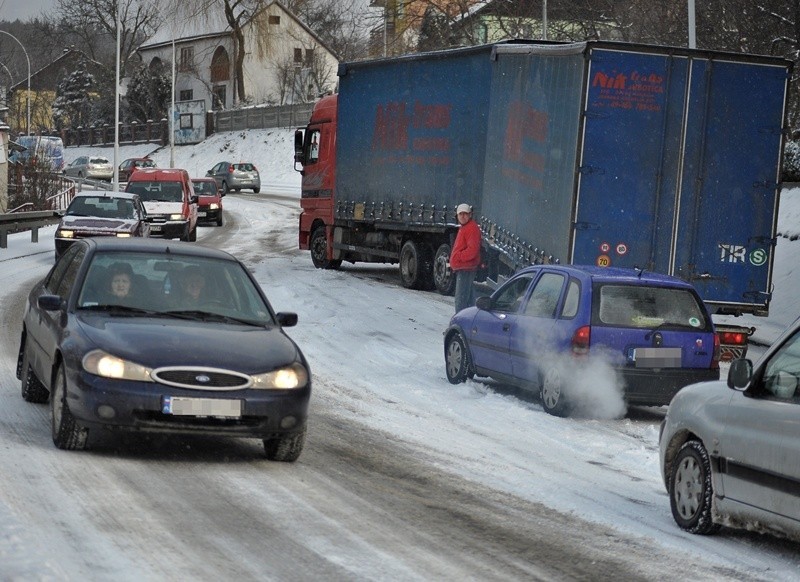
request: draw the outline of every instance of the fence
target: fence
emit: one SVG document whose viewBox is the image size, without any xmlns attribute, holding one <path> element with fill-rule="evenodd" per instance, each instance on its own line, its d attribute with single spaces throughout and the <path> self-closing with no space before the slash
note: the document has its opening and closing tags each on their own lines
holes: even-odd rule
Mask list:
<svg viewBox="0 0 800 582">
<path fill-rule="evenodd" d="M 161 145 L 168 145 L 169 138 L 168 120 L 163 119 L 159 121 L 150 121 L 142 123 L 133 122 L 129 124 L 120 124 L 119 133 L 119 144 L 149 143 L 157 143 Z M 114 125 L 104 125 L 99 127 L 94 127 L 67 129 L 61 130 L 61 138 L 65 146 L 104 146 L 113 145 L 115 141 Z"/>
<path fill-rule="evenodd" d="M 209 113 L 208 133 L 249 129 L 263 129 L 279 127 L 293 127 L 306 125 L 310 119 L 314 103 L 303 103 L 293 105 L 254 107 L 239 109 L 214 111 Z"/>
</svg>

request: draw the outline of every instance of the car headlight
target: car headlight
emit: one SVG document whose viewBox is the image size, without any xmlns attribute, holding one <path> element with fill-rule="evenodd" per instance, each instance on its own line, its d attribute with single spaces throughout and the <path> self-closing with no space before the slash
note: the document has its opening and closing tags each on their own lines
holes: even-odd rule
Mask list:
<svg viewBox="0 0 800 582">
<path fill-rule="evenodd" d="M 219 204 L 217 203 L 212 203 L 209 205 L 209 209 L 214 210 L 218 209 L 219 208 Z"/>
<path fill-rule="evenodd" d="M 257 389 L 288 389 L 301 388 L 307 385 L 308 381 L 308 371 L 300 363 L 296 363 L 288 367 L 262 374 L 254 375 L 252 388 Z"/>
<path fill-rule="evenodd" d="M 70 230 L 64 230 L 58 229 L 55 236 L 59 238 L 74 238 L 74 231 Z"/>
<path fill-rule="evenodd" d="M 151 370 L 139 364 L 125 360 L 107 353 L 101 350 L 94 350 L 85 355 L 82 362 L 83 369 L 91 374 L 107 378 L 126 380 L 154 382 L 150 375 Z"/>
<path fill-rule="evenodd" d="M 181 220 L 183 219 L 183 215 L 181 214 L 172 214 L 169 216 L 169 220 L 178 221 L 176 220 Z"/>
<path fill-rule="evenodd" d="M 116 236 L 118 238 L 130 238 L 132 234 L 128 233 L 117 233 Z"/>
</svg>

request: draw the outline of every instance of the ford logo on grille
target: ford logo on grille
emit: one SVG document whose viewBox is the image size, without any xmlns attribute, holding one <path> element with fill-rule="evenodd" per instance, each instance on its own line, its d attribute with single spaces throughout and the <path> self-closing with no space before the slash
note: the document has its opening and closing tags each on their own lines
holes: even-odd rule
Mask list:
<svg viewBox="0 0 800 582">
<path fill-rule="evenodd" d="M 195 376 L 196 381 L 203 384 L 207 383 L 211 381 L 211 379 L 208 375 L 202 374 Z"/>
</svg>

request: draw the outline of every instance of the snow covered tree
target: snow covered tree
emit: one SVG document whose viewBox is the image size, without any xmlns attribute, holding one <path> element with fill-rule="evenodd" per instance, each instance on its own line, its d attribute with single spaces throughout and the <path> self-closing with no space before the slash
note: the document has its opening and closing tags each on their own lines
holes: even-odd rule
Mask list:
<svg viewBox="0 0 800 582">
<path fill-rule="evenodd" d="M 69 126 L 82 126 L 89 125 L 93 120 L 93 109 L 94 103 L 97 99 L 96 83 L 93 75 L 87 71 L 85 62 L 81 60 L 77 69 L 63 79 L 58 86 L 52 108 L 53 123 L 55 128 L 59 129 Z"/>
<path fill-rule="evenodd" d="M 151 67 L 143 66 L 133 76 L 127 90 L 127 100 L 131 118 L 143 122 L 150 120 L 158 120 L 167 117 L 171 96 L 171 78 L 163 66 Z"/>
</svg>

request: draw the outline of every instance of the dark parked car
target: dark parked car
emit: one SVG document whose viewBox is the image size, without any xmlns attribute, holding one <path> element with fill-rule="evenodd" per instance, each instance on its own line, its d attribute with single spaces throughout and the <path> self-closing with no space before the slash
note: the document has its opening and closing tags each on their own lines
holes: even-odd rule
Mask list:
<svg viewBox="0 0 800 582">
<path fill-rule="evenodd" d="M 74 160 L 64 168 L 64 175 L 72 177 L 111 181 L 113 178 L 113 167 L 110 161 L 106 158 L 102 156 L 80 156 Z"/>
<path fill-rule="evenodd" d="M 195 193 L 198 197 L 198 206 L 197 217 L 198 223 L 211 223 L 219 226 L 223 226 L 223 205 L 222 196 L 219 191 L 216 182 L 213 178 L 196 178 L 192 180 Z"/>
<path fill-rule="evenodd" d="M 259 193 L 261 184 L 260 175 L 255 165 L 251 163 L 232 163 L 225 161 L 217 164 L 205 174 L 207 177 L 211 177 L 215 179 L 222 194 L 224 195 L 231 191 L 237 192 L 243 189 L 252 189 L 254 193 Z"/>
<path fill-rule="evenodd" d="M 57 260 L 69 246 L 80 238 L 109 236 L 121 238 L 142 237 L 150 237 L 150 229 L 145 208 L 138 195 L 120 192 L 96 191 L 86 191 L 75 195 L 65 211 L 55 232 L 55 256 Z"/>
<path fill-rule="evenodd" d="M 92 432 L 105 428 L 165 433 L 206 434 L 263 439 L 267 459 L 294 462 L 303 450 L 311 385 L 310 371 L 303 354 L 282 328 L 297 324 L 296 313 L 275 313 L 265 295 L 244 264 L 225 252 L 171 240 L 98 238 L 76 241 L 30 293 L 24 313 L 17 369 L 25 401 L 50 404 L 53 443 L 60 449 L 84 449 Z"/>
<path fill-rule="evenodd" d="M 797 320 L 770 348 L 754 366 L 750 360 L 733 360 L 726 381 L 707 382 L 685 387 L 671 402 L 660 432 L 660 461 L 674 519 L 681 528 L 694 534 L 712 534 L 723 525 L 773 533 L 800 541 L 800 320 Z"/>
<path fill-rule="evenodd" d="M 574 368 L 597 361 L 608 363 L 624 382 L 624 395 L 628 404 L 666 405 L 682 387 L 694 382 L 719 378 L 719 345 L 709 312 L 693 287 L 677 278 L 629 269 L 580 266 L 543 265 L 522 269 L 491 295 L 479 298 L 476 306 L 464 309 L 453 317 L 445 334 L 444 349 L 446 373 L 451 383 L 459 383 L 475 375 L 491 377 L 539 393 L 545 411 L 557 415 L 567 415 L 577 400 L 577 388 L 566 379 Z"/>
<path fill-rule="evenodd" d="M 120 182 L 127 182 L 130 176 L 130 174 L 140 168 L 156 168 L 156 163 L 152 159 L 144 157 L 145 158 L 130 158 L 125 160 L 119 165 L 118 172 L 118 177 Z"/>
</svg>

